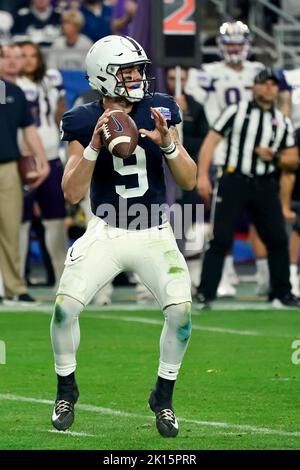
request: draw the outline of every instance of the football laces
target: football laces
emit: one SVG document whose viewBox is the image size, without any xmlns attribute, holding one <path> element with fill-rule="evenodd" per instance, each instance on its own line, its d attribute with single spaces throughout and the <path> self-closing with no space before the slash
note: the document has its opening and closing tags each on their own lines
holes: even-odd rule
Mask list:
<svg viewBox="0 0 300 470">
<path fill-rule="evenodd" d="M 103 126 L 102 131 L 105 139 L 108 140 L 111 136 L 111 132 L 110 134 L 109 128 L 106 122 Z"/>
</svg>

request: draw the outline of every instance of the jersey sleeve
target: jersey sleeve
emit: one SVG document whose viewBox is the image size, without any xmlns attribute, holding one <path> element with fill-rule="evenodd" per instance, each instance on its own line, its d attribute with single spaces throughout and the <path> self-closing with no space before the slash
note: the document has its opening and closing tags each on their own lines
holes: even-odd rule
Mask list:
<svg viewBox="0 0 300 470">
<path fill-rule="evenodd" d="M 66 112 L 63 116 L 60 124 L 61 140 L 69 142 L 76 140 L 80 142 L 84 146 L 86 146 L 86 140 L 84 136 L 84 131 L 82 128 L 82 119 L 80 115 L 80 105 Z"/>
<path fill-rule="evenodd" d="M 182 121 L 179 107 L 177 103 L 174 98 L 166 94 L 158 93 L 157 92 L 155 101 L 153 103 L 153 107 L 159 111 L 163 115 L 166 120 L 169 127 L 178 124 Z"/>
<path fill-rule="evenodd" d="M 201 69 L 190 68 L 188 74 L 188 79 L 185 88 L 185 92 L 193 97 L 197 101 L 202 104 L 206 101 L 207 97 L 206 84 L 208 87 L 211 83 L 211 79 L 206 72 Z"/>
<path fill-rule="evenodd" d="M 170 101 L 171 105 L 170 104 L 171 118 L 169 122 L 171 127 L 172 126 L 181 123 L 182 119 L 181 118 L 181 114 L 180 109 L 177 103 L 174 98 L 170 97 Z"/>
<path fill-rule="evenodd" d="M 229 134 L 232 129 L 233 123 L 237 112 L 238 106 L 236 105 L 231 105 L 223 112 L 221 114 L 217 119 L 214 124 L 212 128 L 214 131 L 225 137 Z"/>
</svg>

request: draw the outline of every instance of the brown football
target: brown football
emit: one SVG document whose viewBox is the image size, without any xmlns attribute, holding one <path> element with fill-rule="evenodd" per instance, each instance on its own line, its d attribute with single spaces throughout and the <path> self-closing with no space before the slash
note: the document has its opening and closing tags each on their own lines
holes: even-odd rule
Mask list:
<svg viewBox="0 0 300 470">
<path fill-rule="evenodd" d="M 108 122 L 104 126 L 101 134 L 102 136 L 103 143 L 110 153 L 115 156 L 123 159 L 128 157 L 133 154 L 138 142 L 139 134 L 136 124 L 130 116 L 125 112 L 121 110 L 112 110 L 108 118 Z"/>
<path fill-rule="evenodd" d="M 24 185 L 28 185 L 32 184 L 36 181 L 38 177 L 37 166 L 35 158 L 32 156 L 21 156 L 21 157 L 18 162 L 18 167 L 21 180 L 23 184 Z"/>
</svg>

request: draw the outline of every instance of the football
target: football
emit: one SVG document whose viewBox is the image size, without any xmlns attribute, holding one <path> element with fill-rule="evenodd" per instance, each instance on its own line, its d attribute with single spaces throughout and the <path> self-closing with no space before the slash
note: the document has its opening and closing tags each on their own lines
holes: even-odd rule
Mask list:
<svg viewBox="0 0 300 470">
<path fill-rule="evenodd" d="M 21 180 L 23 184 L 24 185 L 28 185 L 32 184 L 36 181 L 38 177 L 37 166 L 35 158 L 33 156 L 27 155 L 29 156 L 21 156 L 21 157 L 18 162 L 18 168 Z"/>
<path fill-rule="evenodd" d="M 112 110 L 108 118 L 108 122 L 104 126 L 101 134 L 102 136 L 103 143 L 110 153 L 116 157 L 124 159 L 133 154 L 138 142 L 139 134 L 136 124 L 130 116 L 125 112 L 121 110 Z"/>
</svg>

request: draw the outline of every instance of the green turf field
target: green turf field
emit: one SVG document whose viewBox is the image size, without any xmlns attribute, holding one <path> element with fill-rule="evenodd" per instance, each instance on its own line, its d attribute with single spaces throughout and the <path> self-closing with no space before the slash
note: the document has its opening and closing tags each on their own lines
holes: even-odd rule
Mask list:
<svg viewBox="0 0 300 470">
<path fill-rule="evenodd" d="M 190 345 L 176 388 L 174 404 L 180 423 L 180 435 L 175 439 L 163 439 L 157 433 L 153 416 L 147 406 L 147 400 L 156 376 L 158 356 L 158 344 L 162 319 L 160 312 L 153 310 L 123 311 L 119 310 L 87 311 L 81 317 L 81 345 L 79 354 L 77 378 L 81 394 L 77 407 L 76 421 L 68 433 L 56 432 L 49 423 L 55 391 L 55 376 L 53 372 L 52 353 L 49 337 L 50 309 L 39 312 L 5 311 L 0 309 L 0 339 L 6 343 L 6 365 L 0 365 L 0 449 L 185 449 L 300 449 L 300 423 L 299 419 L 300 395 L 300 366 L 291 362 L 293 340 L 300 339 L 300 312 L 288 310 L 275 310 L 212 311 L 193 315 L 194 328 Z"/>
</svg>

